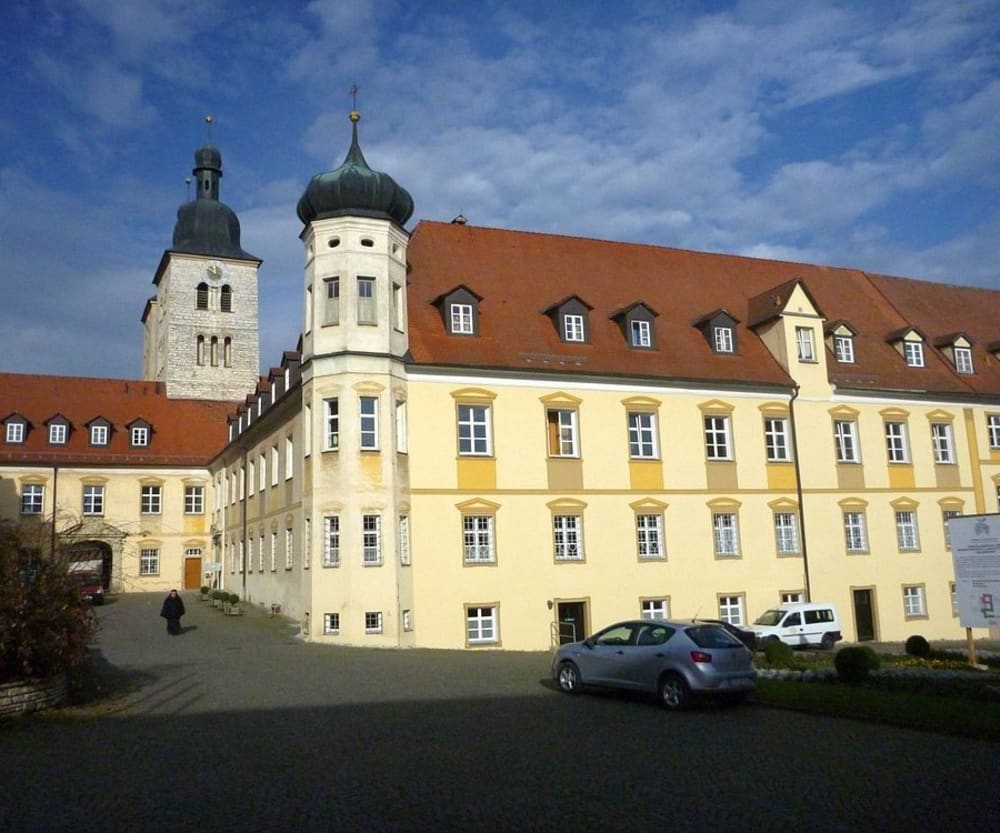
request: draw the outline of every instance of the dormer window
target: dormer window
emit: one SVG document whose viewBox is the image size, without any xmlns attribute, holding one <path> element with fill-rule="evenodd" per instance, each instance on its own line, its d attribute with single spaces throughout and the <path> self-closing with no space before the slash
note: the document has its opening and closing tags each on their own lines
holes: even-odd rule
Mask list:
<svg viewBox="0 0 1000 833">
<path fill-rule="evenodd" d="M 433 304 L 438 308 L 447 332 L 453 335 L 474 336 L 479 334 L 479 304 L 482 298 L 464 286 L 459 286 L 433 300 Z"/>
<path fill-rule="evenodd" d="M 64 445 L 68 442 L 69 426 L 68 422 L 64 417 L 58 416 L 47 422 L 48 432 L 48 442 L 52 445 Z"/>
<path fill-rule="evenodd" d="M 574 296 L 562 301 L 545 311 L 553 320 L 557 328 L 562 341 L 568 343 L 585 343 L 589 341 L 589 329 L 588 314 L 592 308 L 578 297 Z"/>
<path fill-rule="evenodd" d="M 917 368 L 925 367 L 923 349 L 923 345 L 921 342 L 909 341 L 904 341 L 904 356 L 907 366 Z"/>
<path fill-rule="evenodd" d="M 7 420 L 5 424 L 5 443 L 10 444 L 20 444 L 24 442 L 26 433 L 26 423 L 22 417 L 12 417 Z"/>
<path fill-rule="evenodd" d="M 644 348 L 648 348 L 652 346 L 652 330 L 650 322 L 642 320 L 634 319 L 630 323 L 630 342 L 633 347 Z"/>
<path fill-rule="evenodd" d="M 617 323 L 631 347 L 638 349 L 655 349 L 654 328 L 654 320 L 657 313 L 644 303 L 635 303 L 614 313 L 610 317 Z"/>
<path fill-rule="evenodd" d="M 812 363 L 816 362 L 816 356 L 814 342 L 814 330 L 810 327 L 795 327 L 795 334 L 798 360 L 807 363 Z"/>
<path fill-rule="evenodd" d="M 713 326 L 713 342 L 715 351 L 719 353 L 733 353 L 735 342 L 732 327 L 721 325 Z"/>
<path fill-rule="evenodd" d="M 725 309 L 718 309 L 694 322 L 694 326 L 700 330 L 714 353 L 719 354 L 737 354 L 738 348 L 736 325 L 740 322 Z"/>
<path fill-rule="evenodd" d="M 449 306 L 450 318 L 450 331 L 454 334 L 464 334 L 469 335 L 473 334 L 473 306 L 469 304 L 454 303 Z"/>
<path fill-rule="evenodd" d="M 108 446 L 110 437 L 110 425 L 104 418 L 100 418 L 93 421 L 88 425 L 89 437 L 90 446 Z"/>
<path fill-rule="evenodd" d="M 128 426 L 131 447 L 135 448 L 148 447 L 151 433 L 151 426 L 145 420 L 137 420 Z"/>
<path fill-rule="evenodd" d="M 956 346 L 954 349 L 954 362 L 957 372 L 964 374 L 972 374 L 974 371 L 971 348 L 967 347 L 962 347 Z"/>
<path fill-rule="evenodd" d="M 833 340 L 835 358 L 838 363 L 846 363 L 853 364 L 855 360 L 854 355 L 854 345 L 853 336 L 836 334 Z"/>
</svg>

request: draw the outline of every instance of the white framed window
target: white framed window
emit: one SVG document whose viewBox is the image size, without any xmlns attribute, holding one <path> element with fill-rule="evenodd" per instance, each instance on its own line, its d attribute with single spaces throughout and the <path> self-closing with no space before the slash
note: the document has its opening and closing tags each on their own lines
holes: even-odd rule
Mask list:
<svg viewBox="0 0 1000 833">
<path fill-rule="evenodd" d="M 764 429 L 766 453 L 768 462 L 788 462 L 791 458 L 788 431 L 788 420 L 783 417 L 766 417 L 764 421 Z"/>
<path fill-rule="evenodd" d="M 453 334 L 474 334 L 473 315 L 473 308 L 471 304 L 452 303 L 450 306 L 450 329 Z"/>
<path fill-rule="evenodd" d="M 134 426 L 131 430 L 130 434 L 131 440 L 131 445 L 134 447 L 144 447 L 148 445 L 149 437 L 149 429 L 144 426 Z"/>
<path fill-rule="evenodd" d="M 277 486 L 279 481 L 279 450 L 276 444 L 271 447 L 271 486 Z"/>
<path fill-rule="evenodd" d="M 669 604 L 669 599 L 663 598 L 657 599 L 645 599 L 641 601 L 640 612 L 642 619 L 655 620 L 663 621 L 670 619 Z"/>
<path fill-rule="evenodd" d="M 935 463 L 942 464 L 955 464 L 955 454 L 952 427 L 950 423 L 931 423 L 931 432 Z"/>
<path fill-rule="evenodd" d="M 740 554 L 738 522 L 736 513 L 728 512 L 712 512 L 714 550 L 716 557 L 734 557 Z"/>
<path fill-rule="evenodd" d="M 285 439 L 284 475 L 286 480 L 292 479 L 294 472 L 295 454 L 293 436 L 287 436 Z"/>
<path fill-rule="evenodd" d="M 793 604 L 802 603 L 805 601 L 804 592 L 800 591 L 788 591 L 780 593 L 781 604 Z"/>
<path fill-rule="evenodd" d="M 398 518 L 398 544 L 399 562 L 401 566 L 411 566 L 410 538 L 410 526 L 408 514 L 400 514 Z"/>
<path fill-rule="evenodd" d="M 294 566 L 294 535 L 293 528 L 289 527 L 285 529 L 285 570 L 291 570 Z"/>
<path fill-rule="evenodd" d="M 953 518 L 958 517 L 962 514 L 959 510 L 950 509 L 942 511 L 942 517 L 945 545 L 945 549 L 951 551 L 950 532 L 949 521 Z"/>
<path fill-rule="evenodd" d="M 104 514 L 105 492 L 105 487 L 102 485 L 83 485 L 83 515 L 99 516 Z"/>
<path fill-rule="evenodd" d="M 704 417 L 704 428 L 706 447 L 706 457 L 710 460 L 732 460 L 732 450 L 730 434 L 730 421 L 728 416 L 715 416 L 709 415 Z"/>
<path fill-rule="evenodd" d="M 467 632 L 467 644 L 482 644 L 498 642 L 498 609 L 494 606 L 468 606 L 466 610 Z"/>
<path fill-rule="evenodd" d="M 868 553 L 868 544 L 865 513 L 857 511 L 848 511 L 843 513 L 843 518 L 846 549 L 848 553 Z"/>
<path fill-rule="evenodd" d="M 24 515 L 38 515 L 42 514 L 44 502 L 44 486 L 40 484 L 26 484 L 22 487 L 21 494 L 20 514 Z"/>
<path fill-rule="evenodd" d="M 548 443 L 549 455 L 555 457 L 579 457 L 577 420 L 577 412 L 573 409 L 547 409 Z"/>
<path fill-rule="evenodd" d="M 94 446 L 104 446 L 108 444 L 109 433 L 108 426 L 103 424 L 90 425 L 90 444 Z"/>
<path fill-rule="evenodd" d="M 49 443 L 55 445 L 62 445 L 66 443 L 68 434 L 66 423 L 54 423 L 49 425 Z"/>
<path fill-rule="evenodd" d="M 408 453 L 408 410 L 406 400 L 397 400 L 395 404 L 395 427 L 396 451 L 403 454 Z"/>
<path fill-rule="evenodd" d="M 630 457 L 637 459 L 655 459 L 659 457 L 657 432 L 656 427 L 656 414 L 651 412 L 628 412 L 629 446 Z"/>
<path fill-rule="evenodd" d="M 718 597 L 719 619 L 736 626 L 743 626 L 746 620 L 745 609 L 745 601 L 744 597 L 741 593 L 740 595 L 722 595 Z"/>
<path fill-rule="evenodd" d="M 335 325 L 339 324 L 340 314 L 340 282 L 339 277 L 330 277 L 323 280 L 324 292 L 323 325 Z"/>
<path fill-rule="evenodd" d="M 24 423 L 19 421 L 7 422 L 5 428 L 5 442 L 11 444 L 18 444 L 24 442 L 25 428 Z"/>
<path fill-rule="evenodd" d="M 272 531 L 270 535 L 270 570 L 274 573 L 277 569 L 277 551 L 278 547 L 277 540 L 277 531 Z"/>
<path fill-rule="evenodd" d="M 247 469 L 246 484 L 241 482 L 241 492 L 245 485 L 248 485 L 248 495 L 249 499 L 253 499 L 255 495 L 254 489 L 255 479 L 255 464 L 253 460 L 249 460 Z"/>
<path fill-rule="evenodd" d="M 553 515 L 554 545 L 555 560 L 560 561 L 580 561 L 584 559 L 583 531 L 583 519 L 581 515 L 571 514 Z"/>
<path fill-rule="evenodd" d="M 357 324 L 368 325 L 377 324 L 377 310 L 375 286 L 376 282 L 375 277 L 357 277 Z"/>
<path fill-rule="evenodd" d="M 713 329 L 713 341 L 716 353 L 734 353 L 734 341 L 732 328 L 725 326 L 715 326 Z"/>
<path fill-rule="evenodd" d="M 795 333 L 798 361 L 811 363 L 816 361 L 816 357 L 814 343 L 814 332 L 812 328 L 808 327 L 795 327 Z"/>
<path fill-rule="evenodd" d="M 264 572 L 265 556 L 265 537 L 263 533 L 259 534 L 258 547 L 258 571 L 262 573 Z"/>
<path fill-rule="evenodd" d="M 392 316 L 393 326 L 396 331 L 401 332 L 405 330 L 406 317 L 405 304 L 405 297 L 402 285 L 393 281 L 391 298 L 392 300 Z"/>
<path fill-rule="evenodd" d="M 852 336 L 839 335 L 835 335 L 833 340 L 835 357 L 838 363 L 854 363 L 855 359 L 854 354 L 854 344 Z"/>
<path fill-rule="evenodd" d="M 971 349 L 967 347 L 959 347 L 957 346 L 953 348 L 954 352 L 954 361 L 957 372 L 964 374 L 973 374 L 974 372 L 972 353 Z"/>
<path fill-rule="evenodd" d="M 463 515 L 463 541 L 464 563 L 469 564 L 496 563 L 494 530 L 494 517 L 490 515 Z"/>
<path fill-rule="evenodd" d="M 895 511 L 895 521 L 898 547 L 900 551 L 915 551 L 920 549 L 916 513 L 910 510 Z"/>
<path fill-rule="evenodd" d="M 857 423 L 852 420 L 835 420 L 834 425 L 834 432 L 836 459 L 838 463 L 860 463 L 860 454 L 857 433 Z"/>
<path fill-rule="evenodd" d="M 902 588 L 903 598 L 904 615 L 906 619 L 919 618 L 926 618 L 927 612 L 923 585 L 909 585 Z"/>
<path fill-rule="evenodd" d="M 303 519 L 302 550 L 302 557 L 303 569 L 309 569 L 311 562 L 311 518 L 307 517 Z"/>
<path fill-rule="evenodd" d="M 909 463 L 906 423 L 893 421 L 884 423 L 888 462 L 893 463 Z"/>
<path fill-rule="evenodd" d="M 324 450 L 339 450 L 339 402 L 338 398 L 324 399 Z"/>
<path fill-rule="evenodd" d="M 565 314 L 563 317 L 564 337 L 566 342 L 585 342 L 585 335 L 584 316 L 577 314 Z"/>
<path fill-rule="evenodd" d="M 199 485 L 194 486 L 185 486 L 184 501 L 184 513 L 188 515 L 199 515 L 204 514 L 204 487 Z"/>
<path fill-rule="evenodd" d="M 634 347 L 648 348 L 652 346 L 652 334 L 651 325 L 649 321 L 638 319 L 631 319 L 630 326 L 631 345 Z"/>
<path fill-rule="evenodd" d="M 364 614 L 364 625 L 366 634 L 379 634 L 383 632 L 383 615 L 381 611 L 366 611 Z"/>
<path fill-rule="evenodd" d="M 986 416 L 987 424 L 987 430 L 989 441 L 990 449 L 1000 449 L 1000 414 L 989 414 Z"/>
<path fill-rule="evenodd" d="M 379 566 L 382 562 L 381 519 L 380 514 L 363 514 L 362 519 L 362 561 L 365 566 Z"/>
<path fill-rule="evenodd" d="M 408 609 L 403 609 L 401 615 L 402 630 L 405 632 L 409 632 L 413 630 L 413 620 L 412 611 Z"/>
<path fill-rule="evenodd" d="M 491 443 L 491 407 L 486 405 L 474 405 L 458 404 L 458 442 L 460 455 L 490 456 L 492 452 Z"/>
<path fill-rule="evenodd" d="M 637 552 L 640 560 L 661 560 L 666 558 L 663 528 L 663 515 L 656 513 L 638 513 L 636 518 Z"/>
<path fill-rule="evenodd" d="M 324 635 L 339 635 L 340 631 L 340 616 L 339 612 L 334 612 L 332 613 L 325 613 L 323 620 L 323 631 Z"/>
<path fill-rule="evenodd" d="M 141 576 L 152 576 L 159 575 L 160 569 L 159 549 L 155 548 L 140 548 L 140 555 L 139 572 Z"/>
<path fill-rule="evenodd" d="M 360 409 L 360 450 L 378 450 L 379 446 L 378 417 L 378 397 L 362 396 L 359 401 Z"/>
<path fill-rule="evenodd" d="M 909 341 L 904 341 L 903 345 L 904 351 L 904 356 L 907 366 L 918 368 L 924 367 L 924 360 L 923 345 L 921 342 Z"/>
<path fill-rule="evenodd" d="M 798 516 L 794 512 L 774 512 L 774 518 L 775 536 L 778 555 L 796 555 L 800 553 Z"/>
<path fill-rule="evenodd" d="M 266 456 L 262 451 L 259 456 L 258 465 L 258 490 L 263 492 L 266 486 Z"/>
</svg>

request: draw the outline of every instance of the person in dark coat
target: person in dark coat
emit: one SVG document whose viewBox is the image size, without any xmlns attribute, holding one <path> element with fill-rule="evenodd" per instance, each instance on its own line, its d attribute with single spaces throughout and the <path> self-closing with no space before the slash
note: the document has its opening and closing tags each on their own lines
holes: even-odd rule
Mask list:
<svg viewBox="0 0 1000 833">
<path fill-rule="evenodd" d="M 185 609 L 183 601 L 176 589 L 172 589 L 164 601 L 161 610 L 160 616 L 166 619 L 167 623 L 167 632 L 171 635 L 177 635 L 182 633 L 180 619 L 185 613 Z"/>
</svg>

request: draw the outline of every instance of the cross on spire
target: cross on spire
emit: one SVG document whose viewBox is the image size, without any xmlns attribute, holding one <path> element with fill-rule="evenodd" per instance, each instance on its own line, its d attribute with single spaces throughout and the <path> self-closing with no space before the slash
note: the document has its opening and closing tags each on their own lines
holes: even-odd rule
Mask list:
<svg viewBox="0 0 1000 833">
<path fill-rule="evenodd" d="M 357 95 L 360 90 L 360 87 L 356 83 L 352 83 L 348 93 L 352 96 L 352 110 L 357 110 Z"/>
</svg>

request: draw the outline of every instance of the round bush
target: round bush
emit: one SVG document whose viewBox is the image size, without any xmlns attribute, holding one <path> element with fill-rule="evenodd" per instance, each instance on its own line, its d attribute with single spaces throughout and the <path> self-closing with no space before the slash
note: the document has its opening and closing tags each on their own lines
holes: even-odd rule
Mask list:
<svg viewBox="0 0 1000 833">
<path fill-rule="evenodd" d="M 905 641 L 905 651 L 907 655 L 927 659 L 932 651 L 929 643 L 922 635 L 912 635 Z"/>
<path fill-rule="evenodd" d="M 880 663 L 876 654 L 871 648 L 858 646 L 847 646 L 837 652 L 834 659 L 834 664 L 840 679 L 845 682 L 855 684 L 863 682 L 867 679 L 869 672 L 877 668 Z"/>
<path fill-rule="evenodd" d="M 792 663 L 794 655 L 793 649 L 788 645 L 778 640 L 768 640 L 764 645 L 764 653 L 767 663 L 772 667 L 778 668 L 789 667 Z"/>
</svg>

